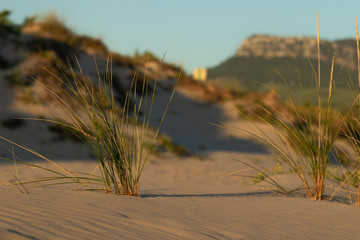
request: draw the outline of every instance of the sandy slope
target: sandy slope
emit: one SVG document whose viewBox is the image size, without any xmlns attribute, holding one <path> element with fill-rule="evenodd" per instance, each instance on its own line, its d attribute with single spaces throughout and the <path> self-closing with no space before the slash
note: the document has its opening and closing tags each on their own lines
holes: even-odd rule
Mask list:
<svg viewBox="0 0 360 240">
<path fill-rule="evenodd" d="M 162 132 L 168 135 L 176 142 L 188 148 L 191 152 L 204 158 L 191 157 L 181 159 L 164 152 L 159 156 L 152 156 L 144 172 L 141 187 L 142 198 L 111 195 L 105 193 L 77 191 L 62 185 L 49 188 L 34 186 L 27 186 L 30 194 L 22 193 L 11 184 L 16 173 L 14 166 L 8 163 L 0 162 L 0 182 L 8 185 L 0 185 L 0 239 L 167 239 L 356 239 L 360 233 L 359 208 L 341 203 L 323 201 L 317 202 L 300 197 L 296 198 L 289 198 L 244 185 L 244 179 L 237 177 L 224 177 L 227 173 L 246 168 L 232 159 L 259 163 L 271 170 L 274 166 L 273 158 L 262 146 L 230 128 L 221 129 L 209 123 L 222 123 L 227 126 L 240 125 L 247 128 L 247 123 L 239 121 L 231 103 L 210 105 L 194 100 L 186 92 L 178 91 L 170 106 Z M 82 146 L 70 141 L 53 141 L 55 134 L 49 132 L 46 126 L 34 122 L 26 124 L 15 131 L 0 126 L 1 135 L 8 137 L 33 148 L 46 156 L 56 159 L 65 167 L 73 171 L 91 172 L 96 166 L 95 162 L 87 160 L 89 152 Z M 2 85 L 0 89 L 1 110 L 1 120 L 20 113 L 37 117 L 42 111 L 9 100 L 10 90 Z M 157 125 L 164 109 L 170 93 L 163 89 L 158 89 L 151 125 Z M 45 175 L 18 165 L 17 172 L 22 181 Z M 288 186 L 296 187 L 298 184 L 292 175 L 282 175 L 278 178 Z M 34 162 L 36 158 L 17 152 L 26 160 Z M 92 69 L 90 62 L 85 59 L 83 69 Z M 9 153 L 1 149 L 0 156 L 10 157 Z M 0 72 L 0 78 L 9 73 Z"/>
<path fill-rule="evenodd" d="M 164 127 L 164 132 L 193 152 L 200 151 L 198 145 L 204 145 L 201 151 L 205 159 L 201 159 L 194 157 L 181 159 L 165 153 L 159 156 L 152 156 L 144 172 L 141 188 L 142 198 L 111 195 L 103 193 L 78 191 L 61 186 L 46 188 L 28 186 L 29 194 L 22 193 L 11 185 L 0 185 L 0 239 L 169 239 L 355 239 L 360 233 L 359 208 L 341 203 L 321 201 L 317 202 L 300 197 L 296 198 L 289 198 L 244 185 L 244 179 L 237 177 L 223 177 L 228 173 L 245 168 L 233 159 L 260 163 L 270 169 L 274 166 L 273 156 L 269 155 L 260 145 L 232 130 L 217 128 L 207 123 L 212 122 L 221 122 L 231 125 L 238 121 L 227 106 L 219 105 L 211 106 L 191 100 L 179 92 L 174 100 Z M 90 172 L 97 164 L 90 160 L 69 160 L 59 161 L 63 166 L 73 171 Z M 0 166 L 0 182 L 10 183 L 14 181 L 15 167 L 3 162 Z M 20 166 L 17 171 L 22 181 L 44 175 L 40 172 L 33 172 Z M 283 175 L 279 177 L 283 182 L 292 186 L 299 186 L 292 176 Z M 166 101 L 166 93 L 159 91 L 158 102 Z M 156 125 L 156 116 L 161 110 L 156 109 L 154 121 Z"/>
<path fill-rule="evenodd" d="M 30 194 L 23 194 L 12 186 L 0 186 L 0 239 L 355 239 L 360 233 L 359 208 L 338 203 L 322 201 L 317 202 L 302 198 L 289 198 L 266 191 L 244 186 L 242 178 L 223 178 L 223 173 L 239 168 L 238 163 L 230 160 L 211 160 L 201 161 L 194 159 L 169 159 L 167 160 L 152 160 L 145 171 L 142 183 L 142 198 L 119 196 L 101 193 L 60 189 L 63 187 L 47 188 L 29 187 Z M 82 170 L 90 168 L 96 164 L 92 162 L 77 161 L 73 163 L 63 162 L 64 166 Z M 9 171 L 14 171 L 13 166 L 3 165 L 1 169 L 2 181 L 10 178 Z M 21 176 L 26 177 L 25 171 Z"/>
</svg>

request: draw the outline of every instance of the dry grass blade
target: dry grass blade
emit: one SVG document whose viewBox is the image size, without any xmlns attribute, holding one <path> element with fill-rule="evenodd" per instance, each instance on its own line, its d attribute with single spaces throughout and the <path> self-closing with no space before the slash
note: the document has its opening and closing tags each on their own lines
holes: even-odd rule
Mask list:
<svg viewBox="0 0 360 240">
<path fill-rule="evenodd" d="M 316 12 L 316 16 L 317 28 L 317 44 L 318 60 L 318 88 L 322 87 L 321 86 L 320 69 L 320 39 L 319 35 L 320 37 L 319 30 L 319 21 L 318 12 Z"/>
<path fill-rule="evenodd" d="M 357 97 L 355 100 L 358 106 L 357 107 L 357 114 L 354 115 L 356 116 L 351 116 L 351 118 L 347 121 L 346 130 L 346 136 L 351 144 L 356 153 L 357 157 L 358 168 L 357 168 L 345 179 L 341 185 L 341 186 L 345 184 L 346 184 L 354 179 L 358 178 L 357 189 L 357 200 L 356 202 L 357 206 L 360 206 L 360 150 L 360 138 L 359 140 L 360 132 L 359 128 L 360 124 L 359 120 L 360 108 L 360 58 L 359 35 L 357 18 L 355 19 L 356 29 L 357 57 L 358 89 Z M 356 172 L 355 174 L 353 173 Z"/>
<path fill-rule="evenodd" d="M 14 163 L 16 173 L 13 175 L 17 182 L 13 184 L 22 192 L 21 188 L 25 190 L 26 193 L 30 193 L 29 192 L 26 187 L 27 184 L 36 183 L 36 184 L 42 182 L 43 179 L 47 179 L 47 181 L 58 181 L 53 185 L 66 183 L 69 184 L 75 184 L 80 185 L 83 189 L 88 190 L 92 189 L 87 184 L 99 183 L 99 179 L 88 174 L 82 174 L 86 176 L 86 177 L 77 176 L 76 174 L 64 168 L 60 165 L 53 161 L 45 157 L 33 150 L 15 143 L 5 138 L 1 137 L 1 139 L 37 156 L 41 159 L 47 161 L 51 166 L 55 166 L 55 169 L 53 169 L 39 165 L 30 163 L 23 161 L 16 156 L 12 150 L 13 159 L 6 158 L 1 156 L 0 159 L 12 162 Z M 17 170 L 17 164 L 25 165 L 30 169 L 39 169 L 48 173 L 54 174 L 52 176 L 33 180 L 21 181 L 18 175 Z M 60 182 L 57 180 L 67 180 L 67 182 L 61 181 Z M 8 148 L 4 146 L 9 152 L 11 151 Z"/>
<path fill-rule="evenodd" d="M 356 33 L 357 51 L 357 62 L 358 78 L 359 90 L 360 92 L 360 54 L 359 39 L 359 35 L 358 26 L 357 17 L 356 19 Z M 360 206 L 360 177 L 359 178 L 359 184 L 357 193 L 358 197 L 357 201 L 357 205 Z M 359 106 L 359 115 L 360 113 L 360 98 L 358 94 L 359 102 L 358 104 Z M 358 174 L 360 176 L 360 168 Z M 358 159 L 358 160 L 360 164 L 360 159 Z"/>
</svg>

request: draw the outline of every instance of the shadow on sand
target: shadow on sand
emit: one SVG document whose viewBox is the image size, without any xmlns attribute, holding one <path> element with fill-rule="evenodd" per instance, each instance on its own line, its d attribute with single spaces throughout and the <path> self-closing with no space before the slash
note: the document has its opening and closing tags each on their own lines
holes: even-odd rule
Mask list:
<svg viewBox="0 0 360 240">
<path fill-rule="evenodd" d="M 274 195 L 273 191 L 260 191 L 258 192 L 252 192 L 232 193 L 225 193 L 213 194 L 209 193 L 203 194 L 151 194 L 153 193 L 146 194 L 142 194 L 141 197 L 144 198 L 160 198 L 158 197 L 167 198 L 201 198 L 212 197 L 210 198 L 225 197 L 227 198 L 232 197 L 243 197 L 262 196 L 267 196 Z"/>
<path fill-rule="evenodd" d="M 237 133 L 233 133 L 212 125 L 218 123 L 225 122 L 229 119 L 224 110 L 219 104 L 209 104 L 197 101 L 181 93 L 176 93 L 173 100 L 170 104 L 165 120 L 160 132 L 169 136 L 176 143 L 186 148 L 193 154 L 204 151 L 227 151 L 233 153 L 247 153 L 264 154 L 268 153 L 267 149 L 262 145 L 249 139 L 239 137 Z M 37 121 L 26 120 L 23 126 L 13 130 L 3 129 L 1 136 L 5 137 L 17 143 L 30 148 L 51 159 L 62 160 L 86 160 L 91 159 L 91 153 L 84 144 L 67 139 L 61 140 L 56 132 L 49 132 L 49 124 Z M 150 123 L 153 126 L 157 126 L 163 114 L 164 109 L 168 102 L 170 92 L 160 89 L 159 90 L 155 99 L 154 108 L 151 116 Z M 12 158 L 13 145 L 0 140 L 0 157 Z M 41 159 L 15 146 L 15 154 L 28 161 L 35 161 Z M 23 118 L 30 117 L 25 114 L 17 114 L 18 117 Z M 11 150 L 4 150 L 4 146 Z"/>
<path fill-rule="evenodd" d="M 263 145 L 249 139 L 240 137 L 236 130 L 224 131 L 224 129 L 213 125 L 229 121 L 229 116 L 226 116 L 225 110 L 219 104 L 209 104 L 197 101 L 188 97 L 178 91 L 175 95 L 171 103 L 163 125 L 160 132 L 165 134 L 172 138 L 175 143 L 179 144 L 189 150 L 190 152 L 195 153 L 200 150 L 219 151 L 229 151 L 235 153 L 256 153 L 265 154 L 269 152 Z M 151 119 L 151 125 L 157 126 L 163 113 L 163 106 L 166 106 L 168 98 L 166 95 L 170 93 L 163 91 L 158 92 L 159 97 L 155 99 L 155 105 L 160 107 L 155 109 L 154 108 Z M 235 106 L 233 111 L 236 111 Z"/>
</svg>

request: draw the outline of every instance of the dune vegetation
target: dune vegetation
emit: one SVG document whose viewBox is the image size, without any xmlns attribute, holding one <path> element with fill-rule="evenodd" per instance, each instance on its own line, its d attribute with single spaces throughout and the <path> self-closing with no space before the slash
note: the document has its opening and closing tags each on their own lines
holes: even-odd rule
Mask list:
<svg viewBox="0 0 360 240">
<path fill-rule="evenodd" d="M 287 189 L 271 174 L 264 172 L 254 165 L 241 162 L 259 172 L 261 179 L 269 184 L 271 189 L 288 195 L 292 191 L 305 190 L 307 197 L 317 200 L 324 199 L 325 179 L 333 177 L 329 169 L 330 159 L 333 158 L 340 167 L 340 175 L 335 178 L 337 186 L 333 194 L 327 198 L 332 199 L 337 191 L 347 191 L 351 203 L 353 195 L 357 195 L 356 204 L 360 205 L 359 184 L 359 161 L 358 157 L 349 161 L 356 162 L 355 166 L 348 167 L 343 161 L 351 158 L 344 150 L 336 146 L 336 142 L 340 137 L 345 137 L 351 142 L 355 152 L 359 155 L 359 123 L 358 119 L 359 103 L 358 94 L 354 95 L 351 103 L 339 110 L 334 104 L 334 97 L 337 91 L 334 76 L 334 63 L 337 57 L 333 55 L 329 77 L 325 81 L 321 73 L 319 27 L 317 27 L 317 43 L 318 59 L 317 66 L 309 62 L 313 72 L 313 90 L 314 94 L 310 95 L 304 89 L 300 81 L 296 90 L 284 80 L 291 97 L 284 99 L 278 96 L 285 104 L 287 111 L 279 111 L 263 104 L 258 106 L 262 113 L 249 116 L 242 112 L 243 118 L 253 121 L 264 123 L 272 129 L 276 136 L 270 135 L 262 130 L 256 122 L 251 129 L 237 129 L 247 134 L 263 144 L 278 156 L 278 160 L 282 165 L 287 167 L 291 173 L 296 175 L 303 186 L 297 189 Z M 300 106 L 296 100 L 299 91 L 308 99 L 308 103 Z M 358 67 L 359 74 L 359 48 L 358 27 L 356 21 L 356 32 Z M 357 189 L 357 194 L 348 188 L 350 184 Z M 237 108 L 241 113 L 242 108 Z M 254 180 L 259 178 L 255 175 Z M 315 100 L 310 98 L 316 96 Z M 360 77 L 358 73 L 359 85 Z"/>
<path fill-rule="evenodd" d="M 9 86 L 27 89 L 30 93 L 23 97 L 28 104 L 50 102 L 58 112 L 54 118 L 38 118 L 32 119 L 51 123 L 70 132 L 86 144 L 97 161 L 100 176 L 96 176 L 92 173 L 77 173 L 69 171 L 37 152 L 3 137 L 1 139 L 34 154 L 56 166 L 56 171 L 18 160 L 14 155 L 12 159 L 1 157 L 6 160 L 18 162 L 53 173 L 56 177 L 48 177 L 32 181 L 15 183 L 26 189 L 26 183 L 62 181 L 66 183 L 79 183 L 89 190 L 101 189 L 110 193 L 136 196 L 140 195 L 140 178 L 151 151 L 156 149 L 155 144 L 181 157 L 192 155 L 187 149 L 173 142 L 169 136 L 159 134 L 166 112 L 175 93 L 175 88 L 171 88 L 170 98 L 156 129 L 150 126 L 150 120 L 154 106 L 159 75 L 163 66 L 170 71 L 167 76 L 172 76 L 174 71 L 179 71 L 177 82 L 182 78 L 182 69 L 164 62 L 164 58 L 160 59 L 150 53 L 136 54 L 133 58 L 109 53 L 106 47 L 100 40 L 76 35 L 69 29 L 54 15 L 39 20 L 32 18 L 27 19 L 22 27 L 25 33 L 31 35 L 35 28 L 40 28 L 40 32 L 26 42 L 27 49 L 33 49 L 35 44 L 56 49 L 54 50 L 44 48 L 30 58 L 46 63 L 43 69 L 47 75 L 35 70 L 29 74 L 33 79 L 23 77 L 17 67 L 6 78 Z M 336 80 L 342 70 L 335 64 L 336 56 L 331 59 L 327 72 L 321 60 L 320 36 L 317 28 L 317 62 L 308 60 L 313 82 L 307 81 L 305 85 L 300 81 L 294 85 L 283 78 L 283 84 L 292 96 L 284 98 L 274 89 L 269 95 L 255 95 L 251 99 L 252 111 L 244 110 L 244 105 L 236 105 L 242 118 L 254 123 L 253 129 L 237 129 L 260 142 L 273 152 L 290 172 L 296 175 L 302 185 L 300 190 L 304 190 L 307 197 L 318 200 L 324 199 L 325 181 L 330 178 L 337 181 L 338 187 L 335 192 L 346 189 L 350 195 L 349 185 L 357 188 L 358 204 L 360 204 L 359 159 L 353 159 L 343 150 L 337 147 L 336 142 L 339 138 L 346 137 L 359 157 L 360 148 L 358 112 L 360 108 L 358 94 L 355 94 L 350 104 L 345 101 L 340 110 L 335 97 L 339 97 Z M 204 91 L 208 102 L 226 101 L 249 98 L 249 94 L 221 87 L 204 86 L 187 77 L 182 85 Z M 69 53 L 94 51 L 100 56 L 108 55 L 104 73 L 96 67 L 97 80 L 90 79 L 82 70 L 79 61 L 76 57 L 68 58 Z M 132 70 L 133 78 L 127 91 L 112 69 L 113 61 Z M 293 191 L 282 186 L 272 175 L 262 171 L 253 165 L 244 162 L 244 164 L 260 172 L 261 176 L 260 180 L 269 183 L 276 191 L 288 194 Z M 7 20 L 8 12 L 4 12 L 0 17 L 4 34 L 12 35 L 21 28 L 13 25 Z M 47 97 L 42 99 L 34 99 L 35 95 L 31 93 L 31 84 L 36 84 L 46 90 Z M 330 174 L 329 166 L 330 158 L 336 159 L 342 168 L 337 174 Z M 16 128 L 22 125 L 24 120 L 5 120 L 2 124 L 9 128 Z M 263 122 L 276 134 L 276 138 L 264 131 L 256 123 Z M 358 69 L 358 77 L 360 83 L 359 43 L 357 47 Z M 345 159 L 358 163 L 348 168 L 344 163 Z M 278 105 L 264 103 L 270 98 L 276 99 Z M 307 99 L 306 104 L 300 104 L 299 98 Z M 147 67 L 151 62 L 157 69 Z M 353 83 L 353 72 L 348 76 Z M 46 81 L 38 78 L 40 77 L 52 79 Z M 217 90 L 223 90 L 225 94 L 220 94 Z M 259 174 L 252 178 L 259 180 Z M 44 36 L 49 38 L 45 44 Z M 340 92 L 344 87 L 342 82 Z M 166 78 L 167 74 L 160 76 Z"/>
</svg>

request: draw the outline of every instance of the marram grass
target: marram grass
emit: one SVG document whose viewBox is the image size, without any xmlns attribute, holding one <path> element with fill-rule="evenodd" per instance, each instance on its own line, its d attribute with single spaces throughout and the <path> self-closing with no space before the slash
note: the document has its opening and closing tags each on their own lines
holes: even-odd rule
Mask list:
<svg viewBox="0 0 360 240">
<path fill-rule="evenodd" d="M 46 185 L 51 185 L 53 180 L 55 184 L 64 183 L 81 183 L 87 190 L 97 189 L 88 185 L 103 183 L 103 188 L 106 192 L 125 195 L 139 196 L 140 178 L 152 148 L 148 144 L 154 145 L 168 108 L 173 97 L 181 74 L 181 69 L 177 80 L 163 113 L 159 126 L 155 130 L 149 125 L 156 96 L 157 79 L 153 82 L 153 86 L 149 87 L 146 71 L 143 75 L 143 79 L 139 79 L 137 74 L 134 75 L 130 88 L 127 93 L 124 103 L 121 105 L 114 100 L 111 57 L 109 57 L 105 76 L 101 77 L 97 68 L 98 79 L 95 85 L 82 71 L 79 62 L 78 63 L 80 73 L 76 73 L 69 63 L 69 71 L 61 76 L 57 76 L 49 71 L 64 87 L 61 91 L 51 86 L 39 83 L 51 93 L 60 109 L 55 119 L 35 119 L 58 124 L 69 130 L 87 144 L 97 161 L 101 176 L 97 177 L 92 174 L 75 173 L 63 168 L 53 161 L 27 147 L 22 146 L 2 137 L 0 138 L 6 141 L 34 154 L 54 165 L 58 170 L 52 170 L 20 161 L 29 166 L 42 169 L 57 175 L 57 177 L 49 177 L 21 183 L 21 186 L 27 183 L 42 182 Z M 165 54 L 160 64 L 164 61 Z"/>
<path fill-rule="evenodd" d="M 343 177 L 340 179 L 341 185 L 336 189 L 337 191 L 342 190 L 343 186 L 346 186 L 346 191 L 348 191 L 349 199 L 351 202 L 351 196 L 348 185 L 352 185 L 358 188 L 356 193 L 357 197 L 356 202 L 357 206 L 360 206 L 360 55 L 359 38 L 358 23 L 356 18 L 356 32 L 357 54 L 358 81 L 357 94 L 357 108 L 354 109 L 354 113 L 349 117 L 346 122 L 345 135 L 351 144 L 356 154 L 356 161 L 358 166 L 356 168 L 349 171 L 348 169 L 342 169 L 342 173 Z M 347 156 L 346 157 L 351 160 L 351 157 Z"/>
<path fill-rule="evenodd" d="M 112 87 L 112 70 L 110 65 L 103 80 L 99 78 L 96 88 L 91 84 L 86 83 L 85 77 L 80 71 L 80 76 L 76 75 L 71 67 L 70 68 L 72 79 L 61 80 L 72 95 L 67 96 L 85 117 L 79 115 L 79 111 L 75 111 L 64 99 L 55 92 L 54 95 L 65 113 L 66 113 L 64 118 L 57 120 L 57 123 L 68 128 L 81 138 L 89 147 L 97 159 L 104 186 L 107 192 L 121 194 L 139 196 L 139 189 L 140 177 L 150 153 L 150 148 L 146 147 L 149 135 L 149 124 L 152 112 L 155 97 L 157 81 L 154 82 L 153 92 L 149 92 L 148 82 L 145 69 L 144 79 L 138 79 L 136 73 L 134 77 L 122 107 L 115 102 Z M 169 104 L 174 95 L 175 89 L 174 88 L 159 125 L 152 137 L 152 144 L 154 144 L 162 124 Z M 139 117 L 141 113 L 144 117 Z"/>
<path fill-rule="evenodd" d="M 331 66 L 327 100 L 325 106 L 322 103 L 322 97 L 321 93 L 324 89 L 322 87 L 320 75 L 320 51 L 319 28 L 318 13 L 317 16 L 317 41 L 318 63 L 317 72 L 312 64 L 313 71 L 315 90 L 317 94 L 317 106 L 308 106 L 304 108 L 293 103 L 293 99 L 289 99 L 287 106 L 292 119 L 292 122 L 284 113 L 280 112 L 270 120 L 262 116 L 258 116 L 258 120 L 264 123 L 272 129 L 276 136 L 269 135 L 264 131 L 255 122 L 252 129 L 239 129 L 240 131 L 253 137 L 268 148 L 279 157 L 279 160 L 286 166 L 298 177 L 307 196 L 320 201 L 324 196 L 324 191 L 325 187 L 324 182 L 329 161 L 331 155 L 335 155 L 334 150 L 334 144 L 350 113 L 357 100 L 356 99 L 346 114 L 342 114 L 333 107 L 334 83 L 334 65 L 335 57 L 333 57 Z M 267 182 L 277 191 L 286 193 L 285 188 L 280 185 L 275 178 L 267 175 Z M 266 108 L 263 110 L 270 112 L 275 110 Z M 290 93 L 292 91 L 288 85 Z M 301 82 L 299 87 L 301 88 Z"/>
</svg>

